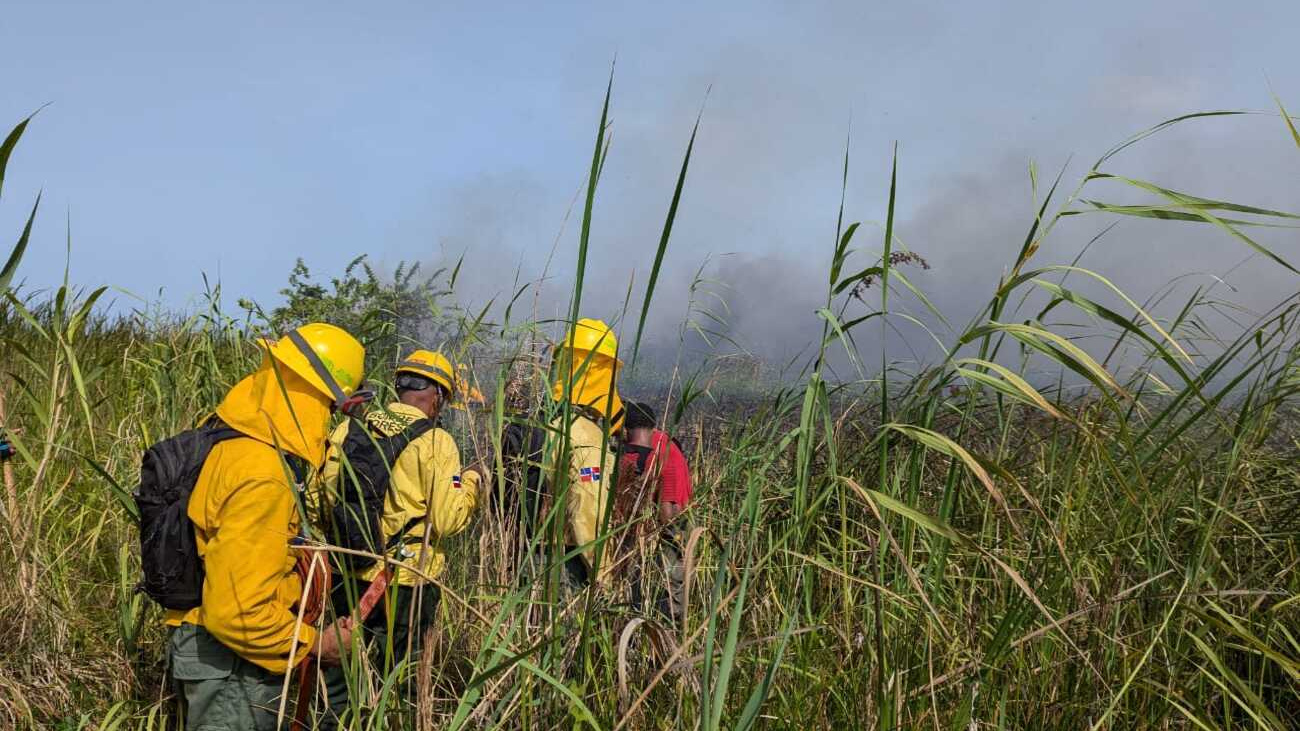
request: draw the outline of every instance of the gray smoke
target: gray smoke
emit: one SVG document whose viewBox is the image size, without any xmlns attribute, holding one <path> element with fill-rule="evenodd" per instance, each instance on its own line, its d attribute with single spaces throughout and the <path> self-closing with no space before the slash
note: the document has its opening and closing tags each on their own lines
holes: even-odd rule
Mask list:
<svg viewBox="0 0 1300 731">
<path fill-rule="evenodd" d="M 844 220 L 861 222 L 848 270 L 868 266 L 881 252 L 893 143 L 900 143 L 896 230 L 902 243 L 931 265 L 901 269 L 958 331 L 980 311 L 1008 270 L 1057 171 L 1066 168 L 1055 201 L 1063 204 L 1092 164 L 1111 145 L 1162 120 L 1196 110 L 1270 104 L 1269 85 L 1251 70 L 1204 63 L 1208 28 L 1167 35 L 1122 27 L 1106 37 L 1107 55 L 1091 54 L 1096 39 L 1081 28 L 1061 27 L 1046 17 L 1023 17 L 1026 29 L 1045 22 L 1053 34 L 1025 39 L 1026 51 L 1046 54 L 1038 87 L 1008 88 L 984 78 L 985 97 L 976 105 L 969 90 L 951 88 L 952 95 L 877 96 L 872 77 L 901 59 L 950 67 L 954 78 L 969 78 L 978 64 L 1008 61 L 944 56 L 945 37 L 976 30 L 955 27 L 945 17 L 908 14 L 870 17 L 896 31 L 868 47 L 854 44 L 859 15 L 844 7 L 799 18 L 789 30 L 818 40 L 796 57 L 776 53 L 756 35 L 698 48 L 683 62 L 652 55 L 624 57 L 615 79 L 610 154 L 598 187 L 583 297 L 583 313 L 619 321 L 625 341 L 631 333 L 691 126 L 702 107 L 703 117 L 685 192 L 648 322 L 647 347 L 656 354 L 674 354 L 688 319 L 714 332 L 711 344 L 688 331 L 684 343 L 691 356 L 740 351 L 779 363 L 816 350 L 840 196 L 846 138 L 851 146 Z M 526 301 L 544 318 L 565 316 L 571 293 L 587 160 L 573 159 L 563 184 L 505 171 L 437 197 L 431 231 L 445 259 L 467 254 L 458 294 L 473 305 L 510 298 L 515 282 L 547 277 Z M 1069 265 L 1105 226 L 1119 224 L 1084 252 L 1079 265 L 1099 272 L 1139 303 L 1163 296 L 1154 311 L 1168 316 L 1199 286 L 1243 309 L 1242 320 L 1297 291 L 1297 277 L 1211 225 L 1085 214 L 1062 219 L 1029 266 Z M 1103 169 L 1200 196 L 1300 212 L 1300 155 L 1276 115 L 1189 121 L 1142 142 L 1111 160 Z M 882 342 L 879 324 L 864 325 L 857 340 L 862 358 L 878 364 L 882 346 L 892 362 L 932 362 L 956 335 L 904 290 L 890 304 L 930 329 L 896 317 Z M 576 101 L 570 124 L 593 134 L 603 78 L 577 73 L 567 93 Z M 1295 230 L 1251 228 L 1246 233 L 1300 266 L 1300 241 Z M 1116 203 L 1160 202 L 1156 197 L 1117 183 L 1093 181 L 1081 197 Z M 1072 274 L 1066 284 L 1127 315 L 1130 310 L 1109 289 Z M 845 308 L 845 318 L 863 315 L 878 303 L 879 285 Z M 1047 298 L 1037 296 L 1007 318 L 1032 318 Z M 1088 324 L 1087 317 L 1062 308 L 1052 315 L 1055 322 Z M 1087 56 L 1086 63 L 1062 57 L 1055 46 Z M 1037 200 L 1030 182 L 1030 164 L 1038 170 Z"/>
<path fill-rule="evenodd" d="M 703 133 L 648 320 L 647 352 L 672 354 L 688 319 L 712 334 L 711 344 L 688 330 L 684 341 L 692 357 L 740 351 L 779 363 L 814 350 L 823 325 L 815 313 L 824 303 L 838 192 L 826 185 L 824 200 L 809 199 L 805 234 L 761 223 L 784 201 L 776 188 L 746 207 L 755 221 L 729 220 L 733 182 L 708 150 L 710 136 Z M 1041 156 L 1020 148 L 920 182 L 908 174 L 907 147 L 900 160 L 899 241 L 930 263 L 930 269 L 899 268 L 958 330 L 986 304 L 1021 246 L 1037 211 L 1029 174 L 1030 161 L 1038 159 L 1038 197 L 1045 195 L 1066 154 L 1050 150 Z M 1078 265 L 1101 273 L 1140 304 L 1172 288 L 1154 311 L 1167 315 L 1198 287 L 1213 287 L 1220 297 L 1251 312 L 1261 311 L 1296 291 L 1296 276 L 1209 224 L 1154 221 L 1091 213 L 1062 219 L 1031 262 L 1031 267 L 1071 264 L 1088 241 L 1113 222 L 1119 224 L 1084 252 Z M 1293 185 L 1300 161 L 1275 116 L 1197 122 L 1148 140 L 1110 162 L 1104 169 L 1194 194 L 1284 210 L 1300 210 L 1300 189 Z M 443 240 L 446 250 L 465 251 L 468 263 L 459 290 L 477 305 L 490 293 L 508 299 L 516 280 L 537 280 L 552 249 L 562 216 L 545 225 L 535 206 L 545 196 L 525 182 L 500 179 L 467 188 Z M 599 189 L 582 311 L 621 322 L 625 338 L 632 333 L 673 179 L 661 174 L 660 185 L 629 191 L 625 167 L 650 165 L 615 146 L 606 173 L 621 181 L 609 192 Z M 567 314 L 582 199 L 564 226 L 547 279 L 537 284 L 536 314 L 544 318 Z M 876 170 L 869 194 L 851 190 L 845 218 L 862 221 L 847 270 L 868 266 L 882 249 L 883 189 L 888 169 Z M 885 341 L 892 360 L 925 362 L 942 351 L 919 326 L 895 318 L 896 333 Z M 1082 198 L 1129 204 L 1157 199 L 1119 183 L 1095 181 L 1084 187 Z M 955 335 L 907 292 L 899 290 L 892 307 L 915 316 L 947 345 Z M 1286 259 L 1300 261 L 1295 230 L 1242 229 Z M 1068 165 L 1055 200 L 1063 204 L 1099 153 L 1089 150 Z M 1085 277 L 1070 275 L 1067 285 L 1123 313 L 1130 312 L 1112 292 Z M 857 340 L 863 356 L 878 361 L 879 326 L 865 327 Z M 845 318 L 863 315 L 878 304 L 878 284 L 862 302 L 849 302 Z M 1031 299 L 1015 316 L 1032 317 L 1046 298 Z M 1060 311 L 1057 322 L 1086 323 L 1084 315 Z M 828 142 L 825 156 L 832 161 L 841 151 Z M 623 313 L 630 286 L 632 307 Z"/>
</svg>

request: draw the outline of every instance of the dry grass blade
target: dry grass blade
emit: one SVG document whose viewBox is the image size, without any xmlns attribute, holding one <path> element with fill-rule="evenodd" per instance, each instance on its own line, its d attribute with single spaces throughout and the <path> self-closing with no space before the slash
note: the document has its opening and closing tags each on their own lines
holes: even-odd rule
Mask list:
<svg viewBox="0 0 1300 731">
<path fill-rule="evenodd" d="M 629 675 L 628 660 L 628 651 L 637 628 L 647 621 L 643 618 L 637 617 L 628 622 L 620 634 L 618 645 L 618 683 L 620 704 L 625 704 L 629 701 L 628 680 Z"/>
</svg>

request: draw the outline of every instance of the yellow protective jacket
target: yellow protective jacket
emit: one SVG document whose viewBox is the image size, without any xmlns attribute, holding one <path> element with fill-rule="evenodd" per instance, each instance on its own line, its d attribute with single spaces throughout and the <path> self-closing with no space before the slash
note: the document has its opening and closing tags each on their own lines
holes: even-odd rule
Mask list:
<svg viewBox="0 0 1300 731">
<path fill-rule="evenodd" d="M 445 555 L 440 540 L 458 534 L 469 524 L 478 501 L 478 475 L 475 471 L 461 474 L 461 462 L 457 446 L 450 434 L 436 427 L 412 441 L 400 455 L 393 466 L 381 524 L 384 543 L 417 518 L 394 557 L 418 567 L 423 572 L 435 578 L 445 567 Z M 366 420 L 372 428 L 386 435 L 396 434 L 425 415 L 418 408 L 396 401 L 383 410 L 369 413 Z M 348 421 L 336 427 L 330 438 L 330 446 L 321 481 L 326 496 L 339 494 L 338 480 L 342 471 L 339 459 L 342 445 L 352 424 Z M 424 582 L 419 575 L 398 569 L 397 582 L 410 587 Z M 362 573 L 360 579 L 370 581 L 383 567 L 377 563 Z M 427 525 L 432 528 L 428 548 L 422 546 Z M 318 504 L 321 496 L 318 492 L 309 498 L 309 503 Z"/>
<path fill-rule="evenodd" d="M 567 463 L 567 494 L 557 484 L 550 484 L 550 494 L 564 500 L 567 518 L 565 541 L 569 546 L 585 546 L 582 556 L 589 567 L 593 565 L 595 549 L 592 543 L 598 535 L 613 486 L 615 452 L 613 443 L 601 445 L 604 439 L 603 428 L 589 417 L 574 413 L 569 428 L 569 451 Z M 557 475 L 566 474 L 557 471 L 557 461 L 563 458 L 562 430 L 563 414 L 551 421 L 545 452 L 544 473 L 547 482 L 554 482 Z M 599 579 L 604 579 L 609 573 L 610 561 L 603 560 Z"/>
<path fill-rule="evenodd" d="M 201 606 L 187 611 L 168 610 L 164 621 L 173 627 L 185 622 L 202 626 L 228 648 L 249 661 L 277 674 L 286 673 L 297 619 L 295 607 L 303 591 L 289 542 L 298 534 L 299 520 L 292 475 L 276 446 L 317 466 L 323 460 L 330 408 L 322 395 L 290 370 L 280 368 L 281 386 L 265 358 L 259 370 L 234 385 L 217 410 L 218 417 L 247 436 L 217 443 L 206 460 L 186 509 L 194 525 L 198 550 L 206 568 Z M 316 639 L 316 629 L 303 624 L 298 630 L 294 664 L 306 657 Z"/>
</svg>

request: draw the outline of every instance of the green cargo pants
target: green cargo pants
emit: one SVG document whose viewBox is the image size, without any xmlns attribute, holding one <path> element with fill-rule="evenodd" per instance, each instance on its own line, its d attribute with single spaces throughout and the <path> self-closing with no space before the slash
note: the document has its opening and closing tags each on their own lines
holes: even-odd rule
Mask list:
<svg viewBox="0 0 1300 731">
<path fill-rule="evenodd" d="M 169 641 L 169 654 L 172 676 L 185 700 L 186 712 L 186 730 L 191 731 L 270 731 L 275 730 L 283 678 L 242 658 L 222 644 L 203 627 L 190 624 L 183 624 L 172 631 Z"/>
</svg>

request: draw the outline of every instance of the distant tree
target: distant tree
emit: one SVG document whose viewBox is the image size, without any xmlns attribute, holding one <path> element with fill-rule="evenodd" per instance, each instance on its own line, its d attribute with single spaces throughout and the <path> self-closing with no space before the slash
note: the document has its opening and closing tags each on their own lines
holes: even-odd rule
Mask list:
<svg viewBox="0 0 1300 731">
<path fill-rule="evenodd" d="M 330 278 L 326 284 L 316 280 L 302 258 L 298 259 L 288 278 L 288 286 L 280 291 L 285 301 L 263 317 L 277 335 L 309 322 L 327 322 L 339 326 L 358 337 L 367 348 L 368 360 L 375 366 L 393 362 L 400 353 L 437 336 L 447 327 L 438 300 L 450 291 L 438 289 L 434 281 L 446 271 L 440 269 L 425 277 L 420 276 L 420 265 L 400 262 L 389 277 L 380 276 L 369 263 L 365 254 L 350 261 L 341 276 Z M 262 312 L 255 303 L 241 299 L 241 306 L 251 311 Z"/>
</svg>

